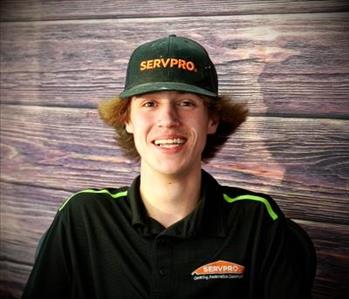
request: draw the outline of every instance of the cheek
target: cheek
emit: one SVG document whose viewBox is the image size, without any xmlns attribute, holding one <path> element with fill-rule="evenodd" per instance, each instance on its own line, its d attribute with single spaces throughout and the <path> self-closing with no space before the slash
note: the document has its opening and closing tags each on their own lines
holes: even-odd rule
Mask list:
<svg viewBox="0 0 349 299">
<path fill-rule="evenodd" d="M 133 132 L 133 138 L 134 144 L 136 148 L 138 153 L 141 154 L 143 147 L 144 149 L 145 139 L 146 137 L 144 135 L 140 130 L 135 129 Z"/>
<path fill-rule="evenodd" d="M 146 122 L 141 114 L 137 113 L 135 115 L 131 112 L 130 114 L 129 121 L 126 126 L 126 130 L 127 129 L 129 133 L 138 134 L 138 130 L 139 131 L 145 126 Z"/>
<path fill-rule="evenodd" d="M 130 129 L 132 129 L 132 133 L 134 137 L 135 143 L 138 144 L 143 140 L 147 139 L 147 137 L 151 127 L 149 123 L 146 118 L 138 116 L 137 114 L 137 118 L 133 119 L 133 120 L 129 125 Z"/>
<path fill-rule="evenodd" d="M 207 134 L 209 133 L 208 130 L 208 125 L 207 120 L 204 120 L 203 118 L 202 122 L 199 122 L 199 124 L 196 124 L 192 126 L 192 133 L 196 142 L 196 143 L 200 143 L 200 145 L 204 145 L 206 144 Z"/>
</svg>

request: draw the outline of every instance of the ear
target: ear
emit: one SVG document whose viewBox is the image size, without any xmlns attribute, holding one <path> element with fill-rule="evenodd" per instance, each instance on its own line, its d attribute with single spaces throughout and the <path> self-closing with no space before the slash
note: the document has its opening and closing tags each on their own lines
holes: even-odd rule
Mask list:
<svg viewBox="0 0 349 299">
<path fill-rule="evenodd" d="M 127 132 L 127 133 L 132 134 L 134 133 L 133 123 L 130 121 L 129 121 L 125 123 L 125 128 Z"/>
<path fill-rule="evenodd" d="M 211 117 L 208 122 L 208 134 L 215 134 L 219 124 L 219 120 L 218 117 Z"/>
</svg>

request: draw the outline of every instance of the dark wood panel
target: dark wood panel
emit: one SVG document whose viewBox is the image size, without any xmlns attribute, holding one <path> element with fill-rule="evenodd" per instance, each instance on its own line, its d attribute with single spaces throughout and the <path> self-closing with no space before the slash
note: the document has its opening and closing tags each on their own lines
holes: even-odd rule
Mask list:
<svg viewBox="0 0 349 299">
<path fill-rule="evenodd" d="M 283 115 L 308 115 L 347 118 L 349 113 L 348 95 L 349 88 L 349 20 L 346 13 L 326 14 L 266 15 L 253 15 L 229 17 L 125 19 L 85 21 L 62 21 L 19 23 L 1 23 L 1 48 L 2 58 L 1 77 L 1 98 L 3 103 L 33 105 L 93 107 L 99 99 L 112 97 L 120 93 L 123 87 L 126 65 L 131 51 L 140 43 L 172 33 L 193 38 L 204 44 L 215 62 L 219 73 L 221 93 L 229 94 L 240 101 L 248 101 L 253 113 L 263 113 Z"/>
<path fill-rule="evenodd" d="M 74 19 L 115 18 L 135 17 L 184 16 L 234 15 L 255 14 L 273 14 L 329 12 L 349 11 L 349 5 L 344 1 L 246 1 L 216 1 L 208 0 L 174 1 L 166 0 L 162 1 L 160 6 L 158 1 L 142 1 L 138 0 L 131 3 L 129 0 L 107 1 L 83 1 L 79 0 L 65 1 L 63 6 L 59 0 L 53 1 L 25 0 L 3 0 L 1 3 L 1 21 L 14 21 Z"/>
<path fill-rule="evenodd" d="M 348 138 L 349 120 L 275 118 L 251 117 L 236 135 L 232 136 L 220 153 L 205 168 L 213 174 L 224 184 L 233 185 L 271 194 L 277 200 L 288 216 L 317 221 L 340 223 L 349 223 L 348 180 L 349 142 Z M 73 192 L 83 188 L 94 187 L 117 186 L 128 184 L 137 174 L 138 168 L 136 163 L 124 158 L 114 143 L 112 129 L 105 127 L 99 119 L 95 109 L 84 109 L 15 106 L 2 105 L 2 136 L 1 140 L 2 180 L 9 182 L 63 189 Z"/>
<path fill-rule="evenodd" d="M 50 224 L 58 207 L 70 193 L 57 189 L 49 189 L 15 184 L 1 183 L 2 195 L 2 206 L 1 213 L 2 225 L 1 229 L 2 239 L 2 248 L 0 257 L 0 266 L 1 272 L 0 289 L 6 288 L 8 293 L 14 298 L 19 298 L 24 285 L 30 272 L 34 259 L 34 255 L 38 240 Z M 318 259 L 318 267 L 314 291 L 314 299 L 331 298 L 343 298 L 346 286 L 346 278 L 348 277 L 349 261 L 348 255 L 349 251 L 349 226 L 324 224 L 315 222 L 298 221 L 312 238 L 317 251 Z"/>
<path fill-rule="evenodd" d="M 1 209 L 0 213 L 1 221 L 1 240 L 0 263 L 0 290 L 8 297 L 0 297 L 1 298 L 20 298 L 24 285 L 27 280 L 33 264 L 34 256 L 38 241 L 42 235 L 48 228 L 51 223 L 58 208 L 61 204 L 71 193 L 60 189 L 60 186 L 53 190 L 52 189 L 38 188 L 21 185 L 1 183 Z"/>
<path fill-rule="evenodd" d="M 312 239 L 317 253 L 317 272 L 313 292 L 313 299 L 330 299 L 334 298 L 339 299 L 346 299 L 349 293 L 349 286 L 347 283 L 347 278 L 349 275 L 349 226 L 332 225 L 327 223 L 318 223 L 302 221 L 296 221 L 306 230 Z"/>
<path fill-rule="evenodd" d="M 127 61 L 132 49 L 142 42 L 173 33 L 194 38 L 205 45 L 217 66 L 220 77 L 221 93 L 230 94 L 238 101 L 248 101 L 254 115 L 285 117 L 252 117 L 237 135 L 233 136 L 215 159 L 205 166 L 221 183 L 238 186 L 271 194 L 288 216 L 296 219 L 308 232 L 314 241 L 318 256 L 318 268 L 314 291 L 314 299 L 335 298 L 346 298 L 349 292 L 346 282 L 349 272 L 349 204 L 348 200 L 349 124 L 347 120 L 349 113 L 349 22 L 347 1 L 212 1 L 196 0 L 187 2 L 159 1 L 104 1 L 64 1 L 14 0 L 5 0 L 0 3 L 1 35 L 1 103 L 18 105 L 1 105 L 1 203 L 0 298 L 19 298 L 32 266 L 37 241 L 50 224 L 59 205 L 70 194 L 83 188 L 127 185 L 137 173 L 137 164 L 123 157 L 120 150 L 114 145 L 111 129 L 105 127 L 99 121 L 94 108 L 99 100 L 117 95 L 122 89 Z M 46 106 L 79 107 L 89 109 L 51 108 Z"/>
</svg>

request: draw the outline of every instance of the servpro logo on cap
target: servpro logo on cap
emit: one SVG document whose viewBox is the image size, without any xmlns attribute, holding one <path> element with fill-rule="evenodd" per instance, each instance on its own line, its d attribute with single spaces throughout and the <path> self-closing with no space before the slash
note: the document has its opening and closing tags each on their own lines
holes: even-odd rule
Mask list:
<svg viewBox="0 0 349 299">
<path fill-rule="evenodd" d="M 197 72 L 197 69 L 194 62 L 188 60 L 175 58 L 159 58 L 161 59 L 156 59 L 144 60 L 140 62 L 140 71 L 144 71 L 149 70 L 160 68 L 176 68 L 185 70 L 191 72 Z"/>
<path fill-rule="evenodd" d="M 152 92 L 171 90 L 187 92 L 218 98 L 218 80 L 216 71 L 214 65 L 210 59 L 206 50 L 197 42 L 187 38 L 170 35 L 170 36 L 145 43 L 137 47 L 131 55 L 128 65 L 124 91 L 120 93 L 120 98 L 126 99 L 136 95 Z"/>
</svg>

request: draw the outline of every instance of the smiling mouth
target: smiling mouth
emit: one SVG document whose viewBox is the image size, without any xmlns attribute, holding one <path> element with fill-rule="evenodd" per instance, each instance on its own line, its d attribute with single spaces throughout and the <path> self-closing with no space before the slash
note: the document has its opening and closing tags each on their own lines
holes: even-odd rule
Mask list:
<svg viewBox="0 0 349 299">
<path fill-rule="evenodd" d="M 186 140 L 182 138 L 174 138 L 172 139 L 163 139 L 155 140 L 154 143 L 156 146 L 170 148 L 176 147 L 182 145 L 186 142 Z"/>
</svg>

